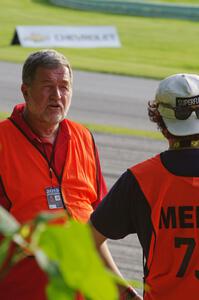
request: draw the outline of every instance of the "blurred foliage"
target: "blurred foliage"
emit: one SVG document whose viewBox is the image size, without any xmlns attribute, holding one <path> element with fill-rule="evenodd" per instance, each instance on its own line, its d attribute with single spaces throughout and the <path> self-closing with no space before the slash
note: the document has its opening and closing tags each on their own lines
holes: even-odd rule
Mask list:
<svg viewBox="0 0 199 300">
<path fill-rule="evenodd" d="M 94 300 L 114 300 L 118 299 L 118 295 L 116 285 L 117 281 L 121 283 L 121 279 L 118 279 L 106 270 L 95 249 L 90 230 L 88 225 L 78 223 L 73 220 L 69 220 L 64 224 L 60 225 L 54 222 L 64 215 L 49 214 L 45 213 L 41 214 L 31 222 L 21 225 L 16 220 L 16 219 L 0 206 L 0 231 L 4 238 L 1 242 L 0 247 L 0 266 L 2 264 L 7 255 L 10 244 L 14 241 L 17 246 L 18 251 L 13 255 L 11 265 L 28 255 L 34 255 L 40 267 L 48 274 L 49 282 L 47 289 L 48 300 L 69 300 L 74 299 L 74 295 L 76 291 L 80 291 L 85 297 L 85 299 Z"/>
</svg>

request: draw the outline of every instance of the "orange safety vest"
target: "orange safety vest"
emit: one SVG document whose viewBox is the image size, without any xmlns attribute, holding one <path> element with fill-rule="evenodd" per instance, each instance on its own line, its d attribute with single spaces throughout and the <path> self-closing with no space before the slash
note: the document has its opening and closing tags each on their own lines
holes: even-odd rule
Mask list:
<svg viewBox="0 0 199 300">
<path fill-rule="evenodd" d="M 169 172 L 163 165 L 159 154 L 157 156 L 135 166 L 130 169 L 136 178 L 143 193 L 151 209 L 151 213 L 150 217 L 152 222 L 153 232 L 151 236 L 148 257 L 146 257 L 146 264 L 148 272 L 145 278 L 145 283 L 148 288 L 144 296 L 144 300 L 174 300 L 178 299 L 185 300 L 196 300 L 199 296 L 199 201 L 199 177 L 191 177 L 177 176 Z"/>
<path fill-rule="evenodd" d="M 45 190 L 45 188 L 58 186 L 60 189 L 64 205 L 71 216 L 78 221 L 86 222 L 93 210 L 92 203 L 96 201 L 97 197 L 97 172 L 94 147 L 92 137 L 89 131 L 81 125 L 65 119 L 69 130 L 70 138 L 68 145 L 68 150 L 62 177 L 60 182 L 53 171 L 51 179 L 49 172 L 49 166 L 47 160 L 39 151 L 17 127 L 8 119 L 0 123 L 0 176 L 6 194 L 11 203 L 10 213 L 23 223 L 33 218 L 42 211 L 49 211 Z M 60 211 L 60 209 L 51 209 L 50 212 L 55 212 Z"/>
</svg>

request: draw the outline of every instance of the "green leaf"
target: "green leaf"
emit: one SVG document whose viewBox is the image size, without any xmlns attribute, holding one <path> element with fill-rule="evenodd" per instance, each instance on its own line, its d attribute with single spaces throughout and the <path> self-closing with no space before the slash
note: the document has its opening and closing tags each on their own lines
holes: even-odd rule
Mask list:
<svg viewBox="0 0 199 300">
<path fill-rule="evenodd" d="M 105 270 L 104 266 L 96 252 L 90 231 L 89 226 L 78 223 L 74 221 L 68 221 L 66 226 L 48 226 L 41 234 L 39 245 L 51 260 L 55 260 L 57 262 L 65 282 L 68 285 L 75 290 L 79 290 L 87 297 L 94 300 L 113 300 L 118 299 L 117 290 L 112 276 Z"/>
<path fill-rule="evenodd" d="M 35 254 L 35 257 L 39 265 L 48 275 L 55 276 L 59 275 L 59 269 L 56 262 L 49 259 L 44 252 L 40 250 L 36 250 L 34 254 Z"/>
<path fill-rule="evenodd" d="M 3 263 L 8 253 L 8 250 L 10 246 L 11 240 L 10 238 L 5 238 L 1 241 L 0 246 L 0 268 Z"/>
<path fill-rule="evenodd" d="M 1 206 L 0 207 L 0 231 L 4 236 L 8 236 L 12 235 L 18 231 L 20 227 L 20 223 L 7 211 Z"/>
<path fill-rule="evenodd" d="M 73 300 L 74 298 L 74 291 L 66 285 L 61 276 L 52 276 L 54 277 L 50 277 L 49 280 L 50 283 L 47 288 L 47 292 L 48 300 L 53 300 L 57 299 L 62 300 Z"/>
</svg>

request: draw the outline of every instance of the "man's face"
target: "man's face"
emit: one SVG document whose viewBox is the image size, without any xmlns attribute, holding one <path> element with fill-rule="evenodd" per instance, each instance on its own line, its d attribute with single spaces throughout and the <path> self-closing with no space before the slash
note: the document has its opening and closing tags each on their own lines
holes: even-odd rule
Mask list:
<svg viewBox="0 0 199 300">
<path fill-rule="evenodd" d="M 71 82 L 70 78 L 70 74 L 68 68 L 64 66 L 61 66 L 55 69 L 50 69 L 39 67 L 36 71 L 35 77 L 30 85 L 22 84 L 21 89 L 25 99 L 26 103 L 26 111 L 27 115 L 33 120 L 43 122 L 47 124 L 52 125 L 57 124 L 64 119 L 68 111 L 71 102 L 72 92 Z"/>
</svg>

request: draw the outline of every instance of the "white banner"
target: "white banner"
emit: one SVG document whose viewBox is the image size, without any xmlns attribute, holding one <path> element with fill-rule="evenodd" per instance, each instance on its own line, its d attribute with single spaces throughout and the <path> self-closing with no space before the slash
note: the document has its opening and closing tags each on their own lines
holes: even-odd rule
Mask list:
<svg viewBox="0 0 199 300">
<path fill-rule="evenodd" d="M 121 46 L 117 31 L 114 26 L 17 26 L 16 29 L 15 35 L 13 39 L 12 44 L 20 44 L 24 47 L 55 47 L 78 48 L 98 48 L 96 47 L 105 48 L 119 47 Z"/>
</svg>

